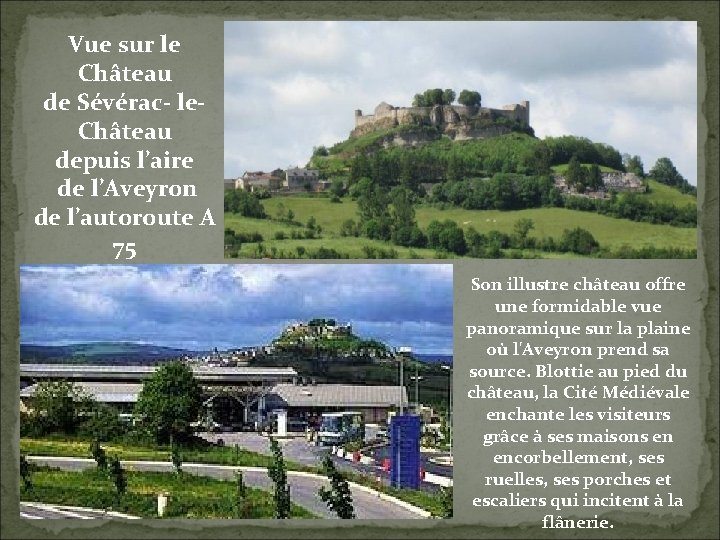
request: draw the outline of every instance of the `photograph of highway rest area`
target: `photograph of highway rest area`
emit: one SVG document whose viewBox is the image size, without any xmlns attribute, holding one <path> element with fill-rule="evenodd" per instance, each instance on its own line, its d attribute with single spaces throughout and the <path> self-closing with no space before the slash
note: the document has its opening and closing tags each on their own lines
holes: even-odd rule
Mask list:
<svg viewBox="0 0 720 540">
<path fill-rule="evenodd" d="M 526 258 L 696 258 L 697 241 L 697 83 L 695 23 L 653 22 L 234 22 L 225 25 L 225 97 L 224 250 L 227 258 L 315 259 Z"/>
<path fill-rule="evenodd" d="M 275 337 L 260 345 L 199 351 L 135 342 L 96 342 L 49 346 L 21 344 L 20 385 L 21 514 L 30 517 L 77 517 L 78 509 L 107 517 L 178 518 L 310 518 L 407 519 L 452 517 L 452 501 L 451 354 L 416 354 L 411 346 L 395 346 L 360 334 L 353 324 L 331 317 L 294 320 L 275 329 Z"/>
</svg>

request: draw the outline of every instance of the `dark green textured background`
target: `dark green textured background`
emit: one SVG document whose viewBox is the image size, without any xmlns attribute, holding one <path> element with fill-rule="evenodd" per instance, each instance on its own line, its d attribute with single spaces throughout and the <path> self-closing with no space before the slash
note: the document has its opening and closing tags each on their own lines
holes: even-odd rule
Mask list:
<svg viewBox="0 0 720 540">
<path fill-rule="evenodd" d="M 1 299 L 2 329 L 0 342 L 2 454 L 0 469 L 2 473 L 0 508 L 2 512 L 1 533 L 2 538 L 286 538 L 397 538 L 552 538 L 556 537 L 603 538 L 717 538 L 720 533 L 718 521 L 718 128 L 718 2 L 407 2 L 292 2 L 272 3 L 250 2 L 181 2 L 2 2 L 2 49 L 0 78 L 2 83 L 1 207 Z M 551 531 L 537 527 L 496 529 L 474 526 L 459 526 L 441 521 L 352 523 L 320 522 L 285 522 L 148 521 L 139 523 L 77 524 L 21 521 L 18 515 L 17 449 L 18 431 L 18 289 L 14 237 L 18 225 L 16 189 L 11 175 L 12 121 L 15 100 L 23 97 L 14 95 L 17 48 L 28 16 L 65 17 L 144 13 L 149 11 L 181 15 L 214 14 L 226 19 L 280 19 L 297 20 L 374 19 L 481 20 L 485 19 L 548 20 L 575 20 L 670 19 L 699 21 L 699 74 L 702 107 L 699 124 L 700 161 L 699 166 L 701 251 L 708 277 L 707 303 L 704 307 L 706 338 L 704 345 L 712 362 L 710 378 L 712 394 L 707 404 L 706 441 L 712 456 L 713 476 L 692 519 L 671 528 L 644 526 L 616 528 L 610 533 L 594 530 Z"/>
</svg>

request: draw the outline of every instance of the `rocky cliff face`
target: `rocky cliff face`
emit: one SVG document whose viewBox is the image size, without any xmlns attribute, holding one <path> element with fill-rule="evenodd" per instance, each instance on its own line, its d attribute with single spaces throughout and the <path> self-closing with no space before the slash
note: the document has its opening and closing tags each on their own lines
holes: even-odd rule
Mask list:
<svg viewBox="0 0 720 540">
<path fill-rule="evenodd" d="M 504 135 L 520 127 L 517 123 L 504 117 L 495 115 L 490 110 L 464 107 L 437 105 L 431 108 L 408 108 L 394 109 L 388 105 L 386 111 L 382 103 L 376 110 L 375 119 L 356 126 L 351 133 L 350 137 L 357 137 L 377 131 L 398 127 L 403 128 L 381 139 L 381 143 L 386 149 L 392 146 L 411 147 L 418 146 L 437 139 L 444 135 L 453 140 L 461 140 L 484 139 Z"/>
<path fill-rule="evenodd" d="M 442 134 L 438 131 L 436 132 L 424 130 L 422 131 L 409 131 L 396 133 L 383 138 L 382 142 L 383 148 L 398 147 L 416 147 L 436 140 L 440 138 Z"/>
</svg>

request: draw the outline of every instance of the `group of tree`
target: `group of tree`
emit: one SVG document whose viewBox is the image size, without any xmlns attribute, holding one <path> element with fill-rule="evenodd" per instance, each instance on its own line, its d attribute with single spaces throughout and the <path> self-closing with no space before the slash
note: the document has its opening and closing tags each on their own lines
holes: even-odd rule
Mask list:
<svg viewBox="0 0 720 540">
<path fill-rule="evenodd" d="M 259 198 L 256 194 L 239 189 L 233 190 L 226 190 L 224 197 L 224 212 L 239 214 L 245 217 L 257 218 L 262 219 L 267 217 L 265 210 Z"/>
<path fill-rule="evenodd" d="M 352 196 L 355 184 L 365 177 L 388 189 L 398 185 L 408 188 L 421 195 L 420 184 L 488 177 L 498 173 L 513 173 L 528 176 L 549 175 L 552 166 L 569 163 L 574 157 L 581 164 L 594 164 L 624 171 L 623 159 L 619 152 L 611 146 L 593 142 L 585 138 L 569 136 L 539 140 L 526 135 L 515 133 L 503 136 L 459 143 L 441 141 L 410 150 L 403 148 L 378 149 L 369 153 L 361 152 L 349 161 L 348 187 Z"/>
<path fill-rule="evenodd" d="M 32 406 L 28 412 L 21 413 L 21 431 L 22 435 L 39 436 L 55 433 L 88 435 L 106 440 L 122 433 L 125 428 L 115 408 L 98 402 L 81 387 L 66 381 L 48 381 L 37 384 L 34 392 Z"/>
<path fill-rule="evenodd" d="M 678 171 L 670 159 L 666 157 L 661 157 L 656 162 L 652 169 L 648 172 L 648 176 L 652 177 L 659 182 L 676 188 L 685 193 L 696 193 L 696 187 L 689 183 Z"/>
<path fill-rule="evenodd" d="M 450 105 L 455 101 L 456 93 L 451 89 L 446 89 L 436 88 L 434 89 L 428 89 L 421 93 L 415 94 L 412 103 L 412 107 L 431 107 L 437 105 Z"/>
<path fill-rule="evenodd" d="M 677 226 L 696 226 L 697 210 L 695 205 L 676 206 L 668 203 L 653 202 L 633 193 L 614 194 L 608 199 L 580 197 L 561 194 L 550 175 L 527 175 L 508 173 L 498 173 L 489 178 L 474 178 L 463 180 L 451 180 L 435 184 L 431 193 L 426 200 L 436 203 L 447 203 L 471 210 L 515 210 L 544 207 L 557 207 L 594 212 L 615 217 L 654 223 L 665 223 Z M 402 186 L 387 187 L 370 177 L 364 177 L 352 186 L 350 193 L 358 202 L 358 222 L 348 218 L 340 225 L 341 236 L 364 236 L 371 239 L 388 241 L 400 246 L 413 247 L 428 247 L 462 255 L 472 250 L 460 229 L 455 230 L 449 223 L 432 223 L 425 232 L 417 225 L 414 206 L 421 198 L 410 189 Z M 598 164 L 584 167 L 577 156 L 573 155 L 568 165 L 567 182 L 580 192 L 601 188 L 602 178 Z M 495 244 L 490 253 L 496 255 L 501 248 Z"/>
<path fill-rule="evenodd" d="M 594 162 L 589 168 L 582 165 L 575 154 L 568 163 L 567 171 L 564 176 L 567 186 L 575 189 L 579 193 L 583 193 L 587 190 L 592 191 L 596 191 L 603 187 L 604 184 L 599 166 Z"/>
<path fill-rule="evenodd" d="M 481 96 L 479 92 L 465 89 L 460 92 L 458 97 L 453 89 L 447 89 L 435 88 L 426 90 L 422 93 L 415 94 L 412 103 L 412 107 L 431 107 L 437 105 L 451 105 L 457 97 L 460 105 L 471 107 L 479 107 L 481 104 Z"/>
<path fill-rule="evenodd" d="M 637 155 L 632 155 L 626 153 L 622 154 L 623 164 L 626 172 L 632 173 L 641 178 L 645 178 L 644 166 L 641 158 Z"/>
<path fill-rule="evenodd" d="M 99 403 L 79 385 L 65 381 L 47 381 L 36 384 L 29 412 L 21 414 L 21 435 L 42 436 L 50 434 L 85 435 L 99 442 L 121 437 L 133 427 L 120 419 L 118 410 L 110 405 Z M 192 423 L 198 418 L 202 405 L 202 390 L 189 367 L 181 361 L 172 361 L 162 365 L 144 383 L 134 409 L 134 416 L 141 421 L 141 429 L 159 443 L 187 441 L 193 434 Z"/>
<path fill-rule="evenodd" d="M 639 194 L 631 193 L 611 193 L 609 198 L 591 198 L 572 195 L 563 195 L 557 188 L 549 175 L 529 176 L 504 173 L 499 173 L 488 179 L 478 178 L 460 181 L 438 183 L 433 188 L 429 200 L 436 203 L 448 203 L 465 209 L 478 210 L 516 210 L 529 208 L 554 207 L 593 212 L 608 216 L 658 224 L 669 224 L 674 226 L 693 227 L 697 224 L 697 205 L 676 205 L 671 203 L 651 201 Z M 579 182 L 579 190 L 594 189 L 599 172 L 596 166 L 587 167 L 579 166 L 579 173 L 574 173 L 575 167 L 569 168 L 570 182 Z"/>
<path fill-rule="evenodd" d="M 417 224 L 415 216 L 414 204 L 416 196 L 410 189 L 398 185 L 388 192 L 384 187 L 367 178 L 363 178 L 357 184 L 354 193 L 357 198 L 358 216 L 361 225 L 357 226 L 351 221 L 344 221 L 341 232 L 348 236 L 355 232 L 372 239 L 391 241 L 395 244 L 405 246 L 424 247 L 426 240 L 425 236 Z"/>
<path fill-rule="evenodd" d="M 613 217 L 657 224 L 667 224 L 680 227 L 697 227 L 697 206 L 693 204 L 677 205 L 666 202 L 653 202 L 636 193 L 626 193 L 620 194 L 612 193 L 610 198 L 602 199 L 571 196 L 561 197 L 561 203 L 556 206 L 576 210 L 592 212 Z"/>
</svg>

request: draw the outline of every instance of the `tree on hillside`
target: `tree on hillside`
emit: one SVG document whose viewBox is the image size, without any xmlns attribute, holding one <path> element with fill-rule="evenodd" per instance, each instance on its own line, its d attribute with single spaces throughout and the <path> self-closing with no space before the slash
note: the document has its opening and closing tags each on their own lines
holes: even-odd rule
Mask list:
<svg viewBox="0 0 720 540">
<path fill-rule="evenodd" d="M 636 155 L 622 154 L 623 164 L 627 172 L 636 174 L 637 176 L 641 178 L 645 176 L 643 163 L 640 156 Z"/>
<path fill-rule="evenodd" d="M 649 176 L 664 184 L 672 186 L 680 187 L 687 182 L 677 170 L 671 160 L 666 157 L 662 157 L 657 160 L 655 164 L 648 173 Z"/>
<path fill-rule="evenodd" d="M 434 88 L 425 90 L 422 94 L 415 94 L 412 104 L 415 107 L 432 107 L 436 105 L 450 105 L 455 99 L 455 92 L 451 89 Z"/>
<path fill-rule="evenodd" d="M 467 246 L 463 231 L 453 220 L 447 220 L 441 222 L 434 220 L 428 225 L 427 232 L 427 243 L 428 247 L 461 255 L 464 255 L 467 251 Z"/>
<path fill-rule="evenodd" d="M 240 189 L 226 191 L 224 197 L 224 211 L 232 213 L 236 213 L 246 217 L 259 218 L 261 219 L 267 217 L 263 205 L 255 194 L 249 193 Z"/>
<path fill-rule="evenodd" d="M 565 251 L 569 251 L 580 254 L 587 255 L 591 254 L 599 248 L 599 244 L 590 232 L 585 229 L 578 227 L 571 230 L 565 229 L 560 242 L 561 246 Z"/>
<path fill-rule="evenodd" d="M 398 245 L 414 247 L 424 247 L 426 242 L 425 236 L 418 226 L 415 217 L 415 211 L 413 205 L 413 194 L 409 189 L 402 187 L 395 187 L 390 194 L 390 198 L 392 206 L 391 211 L 391 238 L 394 243 Z"/>
<path fill-rule="evenodd" d="M 543 141 L 539 142 L 533 147 L 532 154 L 525 159 L 525 164 L 531 174 L 540 175 L 549 174 L 551 170 L 552 160 L 552 152 L 549 147 Z"/>
<path fill-rule="evenodd" d="M 466 169 L 465 164 L 462 158 L 458 156 L 458 152 L 454 152 L 448 157 L 447 166 L 447 180 L 452 181 L 456 181 L 464 179 L 466 175 Z"/>
<path fill-rule="evenodd" d="M 442 100 L 444 105 L 450 105 L 455 101 L 456 95 L 455 91 L 451 89 L 445 89 L 443 92 Z"/>
<path fill-rule="evenodd" d="M 370 238 L 376 239 L 387 240 L 390 238 L 391 230 L 391 220 L 388 206 L 389 202 L 388 195 L 382 187 L 369 180 L 360 193 L 357 199 L 357 204 L 359 216 L 359 220 L 364 230 L 364 234 Z"/>
<path fill-rule="evenodd" d="M 422 94 L 419 93 L 414 95 L 412 102 L 412 106 L 415 107 L 421 107 L 425 106 L 424 102 L 424 98 Z"/>
<path fill-rule="evenodd" d="M 175 361 L 163 365 L 148 379 L 144 383 L 135 408 L 136 414 L 144 418 L 144 424 L 152 430 L 158 442 L 164 443 L 170 440 L 182 440 L 188 437 L 192 432 L 190 424 L 198 418 L 202 403 L 202 391 L 199 383 L 195 380 L 192 370 L 185 364 L 179 361 Z"/>
<path fill-rule="evenodd" d="M 465 106 L 472 107 L 474 106 L 479 107 L 481 106 L 481 96 L 480 92 L 463 89 L 460 93 L 458 99 L 458 103 Z"/>
<path fill-rule="evenodd" d="M 577 156 L 578 155 L 573 155 L 568 163 L 567 170 L 565 176 L 566 182 L 569 187 L 574 187 L 578 193 L 582 193 L 586 185 L 586 171 L 582 166 Z"/>
<path fill-rule="evenodd" d="M 348 185 L 351 186 L 359 181 L 363 178 L 370 177 L 372 173 L 370 161 L 364 153 L 360 152 L 350 163 L 350 172 Z"/>
<path fill-rule="evenodd" d="M 334 178 L 331 183 L 329 190 L 330 193 L 333 197 L 340 198 L 346 193 L 345 185 L 342 178 Z"/>
<path fill-rule="evenodd" d="M 526 247 L 528 242 L 528 236 L 530 231 L 534 229 L 535 225 L 533 220 L 529 218 L 520 218 L 514 223 L 513 230 L 517 245 L 517 247 L 522 248 Z"/>
<path fill-rule="evenodd" d="M 586 176 L 586 185 L 593 190 L 597 190 L 604 185 L 600 168 L 597 164 L 592 164 L 589 171 Z"/>
</svg>

